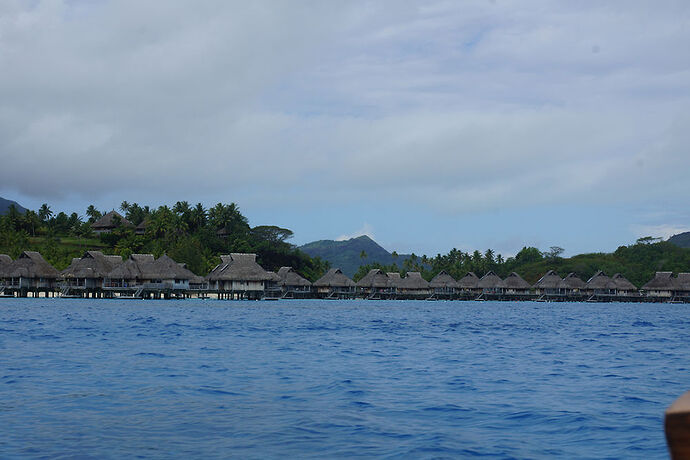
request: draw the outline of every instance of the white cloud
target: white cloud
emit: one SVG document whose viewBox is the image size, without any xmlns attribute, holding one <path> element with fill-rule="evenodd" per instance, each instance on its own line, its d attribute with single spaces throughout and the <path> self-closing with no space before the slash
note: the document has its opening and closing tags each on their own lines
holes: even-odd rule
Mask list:
<svg viewBox="0 0 690 460">
<path fill-rule="evenodd" d="M 0 157 L 0 179 L 3 189 L 46 199 L 63 194 L 91 197 L 129 191 L 143 201 L 154 194 L 196 194 L 196 199 L 260 201 L 298 207 L 315 202 L 404 201 L 445 213 L 459 213 L 526 204 L 601 205 L 628 202 L 675 206 L 690 190 L 685 174 L 690 167 L 687 108 L 690 102 L 689 5 L 682 1 L 590 4 L 535 2 L 334 2 L 165 2 L 165 6 L 136 2 L 5 2 L 0 9 Z"/>
<path fill-rule="evenodd" d="M 338 241 L 343 241 L 362 236 L 366 235 L 373 240 L 375 240 L 374 231 L 373 227 L 369 223 L 364 223 L 360 229 L 350 234 L 341 235 L 335 239 Z"/>
</svg>

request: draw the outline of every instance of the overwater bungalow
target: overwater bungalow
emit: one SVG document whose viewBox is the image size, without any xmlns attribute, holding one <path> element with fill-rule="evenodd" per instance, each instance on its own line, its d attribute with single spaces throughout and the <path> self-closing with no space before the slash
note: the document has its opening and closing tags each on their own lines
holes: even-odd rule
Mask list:
<svg viewBox="0 0 690 460">
<path fill-rule="evenodd" d="M 399 281 L 398 288 L 398 295 L 403 298 L 416 299 L 421 299 L 428 298 L 431 293 L 430 284 L 423 278 L 419 272 L 407 272 L 406 276 Z"/>
<path fill-rule="evenodd" d="M 286 298 L 302 298 L 310 296 L 312 283 L 300 275 L 291 267 L 282 267 L 278 270 L 277 274 L 279 278 L 278 284 L 281 290 L 281 297 Z"/>
<path fill-rule="evenodd" d="M 17 294 L 18 296 L 25 297 L 30 293 L 35 297 L 39 296 L 42 293 L 47 296 L 54 294 L 57 288 L 56 280 L 59 274 L 57 270 L 53 267 L 42 257 L 40 253 L 33 251 L 24 251 L 18 258 L 10 263 L 4 270 L 4 277 L 5 293 Z"/>
<path fill-rule="evenodd" d="M 563 296 L 569 300 L 580 300 L 584 295 L 584 291 L 586 283 L 577 275 L 571 272 L 560 282 L 559 287 L 559 294 Z"/>
<path fill-rule="evenodd" d="M 60 272 L 60 287 L 62 296 L 90 296 L 100 297 L 103 292 L 103 287 L 104 281 L 108 274 L 114 270 L 117 266 L 123 262 L 122 258 L 117 255 L 105 255 L 99 251 L 86 251 L 82 257 L 73 259 L 69 267 Z"/>
<path fill-rule="evenodd" d="M 561 277 L 553 270 L 549 270 L 546 274 L 541 277 L 534 285 L 535 294 L 541 299 L 552 298 L 558 298 L 560 285 L 562 281 Z"/>
<path fill-rule="evenodd" d="M 321 298 L 336 299 L 345 299 L 354 298 L 356 291 L 356 283 L 348 277 L 338 268 L 332 268 L 322 277 L 313 283 L 317 296 Z"/>
<path fill-rule="evenodd" d="M 675 299 L 679 301 L 688 302 L 690 301 L 690 273 L 679 273 L 675 281 L 676 287 L 675 295 Z"/>
<path fill-rule="evenodd" d="M 530 296 L 531 285 L 515 272 L 511 272 L 503 281 L 503 295 L 512 299 L 520 299 L 524 300 L 529 298 Z"/>
<path fill-rule="evenodd" d="M 121 226 L 134 227 L 132 223 L 114 210 L 107 213 L 90 225 L 94 233 L 98 234 L 105 233 L 111 233 L 115 229 Z"/>
<path fill-rule="evenodd" d="M 9 294 L 5 293 L 5 285 L 6 281 L 5 278 L 8 277 L 9 269 L 11 265 L 12 261 L 11 257 L 5 254 L 0 254 L 0 296 L 9 296 Z"/>
<path fill-rule="evenodd" d="M 222 255 L 220 263 L 206 276 L 209 283 L 209 290 L 217 292 L 219 298 L 226 299 L 259 299 L 264 295 L 265 287 L 276 280 L 256 262 L 256 254 L 250 253 L 232 253 L 228 255 Z"/>
<path fill-rule="evenodd" d="M 434 298 L 445 299 L 449 299 L 455 296 L 458 286 L 458 282 L 444 270 L 441 270 L 429 283 L 429 287 Z"/>
<path fill-rule="evenodd" d="M 110 294 L 117 293 L 122 295 L 145 298 L 157 298 L 184 297 L 190 289 L 190 281 L 196 277 L 193 273 L 176 262 L 167 255 L 163 255 L 156 260 L 152 254 L 132 254 L 130 258 L 115 267 L 112 271 L 108 273 L 104 281 L 104 290 Z"/>
<path fill-rule="evenodd" d="M 606 300 L 616 295 L 616 283 L 602 271 L 598 271 L 586 282 L 585 289 L 586 294 L 590 296 L 588 300 Z"/>
<path fill-rule="evenodd" d="M 396 272 L 387 272 L 386 274 L 388 277 L 388 293 L 396 298 L 402 287 L 402 279 L 400 273 Z"/>
<path fill-rule="evenodd" d="M 673 299 L 678 288 L 677 283 L 677 279 L 673 279 L 672 272 L 656 272 L 655 277 L 651 280 L 642 286 L 641 290 L 645 291 L 647 297 L 652 300 L 663 301 L 667 301 Z"/>
<path fill-rule="evenodd" d="M 490 271 L 481 278 L 478 283 L 478 288 L 482 290 L 481 297 L 484 299 L 496 299 L 502 295 L 505 287 L 505 284 L 501 278 L 496 275 L 493 271 Z"/>
<path fill-rule="evenodd" d="M 473 272 L 469 272 L 457 281 L 458 293 L 462 299 L 473 299 L 481 295 L 482 291 L 479 287 L 479 282 L 480 278 Z"/>
<path fill-rule="evenodd" d="M 363 297 L 368 299 L 385 298 L 389 297 L 394 293 L 393 289 L 390 285 L 388 275 L 380 269 L 371 269 L 367 274 L 356 283 L 358 293 Z"/>
<path fill-rule="evenodd" d="M 620 273 L 617 273 L 611 278 L 615 286 L 616 291 L 615 295 L 618 297 L 639 297 L 639 289 L 632 283 Z"/>
</svg>

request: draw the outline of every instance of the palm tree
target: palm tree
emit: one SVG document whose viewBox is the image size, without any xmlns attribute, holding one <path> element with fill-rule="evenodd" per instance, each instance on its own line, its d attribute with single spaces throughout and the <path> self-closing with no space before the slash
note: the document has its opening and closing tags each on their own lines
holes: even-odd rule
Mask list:
<svg viewBox="0 0 690 460">
<path fill-rule="evenodd" d="M 124 202 L 123 200 L 120 206 L 120 210 L 124 212 L 126 212 L 129 210 L 130 206 L 130 204 L 125 200 Z"/>
<path fill-rule="evenodd" d="M 99 219 L 102 215 L 95 207 L 94 205 L 89 205 L 86 211 L 86 215 L 90 217 L 89 218 L 88 223 L 92 223 Z"/>
<path fill-rule="evenodd" d="M 52 217 L 53 213 L 49 206 L 45 203 L 43 204 L 42 204 L 38 212 L 38 215 L 42 222 L 46 222 L 50 217 Z"/>
</svg>

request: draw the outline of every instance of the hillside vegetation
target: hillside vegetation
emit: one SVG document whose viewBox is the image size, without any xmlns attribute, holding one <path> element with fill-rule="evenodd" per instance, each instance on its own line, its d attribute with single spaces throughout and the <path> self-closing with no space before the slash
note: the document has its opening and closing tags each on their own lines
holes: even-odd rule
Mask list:
<svg viewBox="0 0 690 460">
<path fill-rule="evenodd" d="M 86 250 L 100 250 L 108 254 L 116 254 L 125 258 L 134 253 L 152 253 L 157 257 L 165 253 L 178 262 L 186 263 L 189 269 L 200 275 L 204 275 L 220 262 L 219 255 L 234 252 L 257 252 L 257 261 L 268 270 L 276 270 L 282 266 L 291 266 L 308 279 L 317 280 L 329 267 L 328 263 L 303 253 L 287 242 L 293 233 L 288 229 L 272 226 L 251 227 L 235 203 L 219 204 L 208 210 L 198 203 L 194 208 L 185 201 L 176 203 L 173 207 L 163 206 L 156 209 L 125 202 L 119 208 L 131 225 L 122 222 L 112 233 L 95 235 L 90 225 L 103 215 L 93 206 L 87 207 L 85 219 L 73 212 L 70 216 L 63 212 L 54 213 L 46 203 L 38 211 L 28 210 L 22 213 L 12 205 L 0 219 L 0 253 L 5 253 L 15 258 L 24 250 L 38 251 L 54 266 L 59 270 L 66 268 L 73 258 L 82 256 Z M 145 222 L 145 229 L 142 235 L 136 234 L 134 226 Z"/>
</svg>

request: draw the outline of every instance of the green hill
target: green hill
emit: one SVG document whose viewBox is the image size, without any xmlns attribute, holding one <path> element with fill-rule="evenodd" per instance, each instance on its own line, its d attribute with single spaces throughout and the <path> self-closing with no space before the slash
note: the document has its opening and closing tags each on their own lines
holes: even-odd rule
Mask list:
<svg viewBox="0 0 690 460">
<path fill-rule="evenodd" d="M 669 242 L 683 248 L 690 248 L 690 232 L 685 232 L 670 237 L 668 241 Z"/>
<path fill-rule="evenodd" d="M 8 210 L 11 205 L 15 205 L 16 209 L 22 214 L 27 210 L 14 201 L 5 199 L 1 197 L 0 198 L 0 215 L 2 215 L 6 214 Z"/>
<path fill-rule="evenodd" d="M 396 263 L 399 267 L 411 255 L 401 255 L 397 257 L 394 256 L 366 235 L 343 241 L 325 240 L 321 240 L 309 243 L 299 247 L 298 249 L 312 257 L 318 257 L 330 263 L 331 267 L 335 268 L 339 268 L 347 275 L 351 277 L 356 273 L 360 265 L 378 263 L 382 265 L 390 265 Z M 362 250 L 367 256 L 362 258 Z"/>
</svg>

